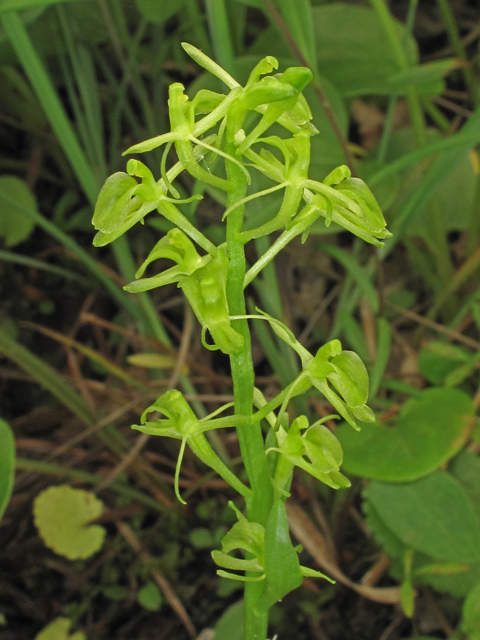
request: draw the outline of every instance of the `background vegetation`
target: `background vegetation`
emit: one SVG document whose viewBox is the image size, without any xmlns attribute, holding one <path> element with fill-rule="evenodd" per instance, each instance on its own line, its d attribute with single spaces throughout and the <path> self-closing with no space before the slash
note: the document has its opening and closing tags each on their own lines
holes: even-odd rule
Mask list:
<svg viewBox="0 0 480 640">
<path fill-rule="evenodd" d="M 335 431 L 345 451 L 343 470 L 352 480 L 352 489 L 334 492 L 301 476 L 295 481 L 289 515 L 292 534 L 321 569 L 337 580 L 334 586 L 309 580 L 274 609 L 271 633 L 279 638 L 381 640 L 428 637 L 479 640 L 480 631 L 480 430 L 478 421 L 480 344 L 480 177 L 479 8 L 476 0 L 322 2 L 305 0 L 92 0 L 74 1 L 0 0 L 0 515 L 8 503 L 15 464 L 15 489 L 0 523 L 0 640 L 30 639 L 57 618 L 56 638 L 66 638 L 70 627 L 93 639 L 201 638 L 209 640 L 220 618 L 214 640 L 241 640 L 242 613 L 237 584 L 216 577 L 210 554 L 235 518 L 226 484 L 186 454 L 180 482 L 187 507 L 174 501 L 173 476 L 179 445 L 138 435 L 129 429 L 152 399 L 178 383 L 200 416 L 232 398 L 227 360 L 202 349 L 199 329 L 174 286 L 134 298 L 121 291 L 168 224 L 158 216 L 105 249 L 92 249 L 91 213 L 100 188 L 108 174 L 124 169 L 123 149 L 167 130 L 166 92 L 169 84 L 180 80 L 192 94 L 200 87 L 222 90 L 188 58 L 179 44 L 185 40 L 204 50 L 242 83 L 254 63 L 266 55 L 276 55 L 282 66 L 309 65 L 316 78 L 306 93 L 320 134 L 313 139 L 312 178 L 320 180 L 338 164 L 347 163 L 374 191 L 394 236 L 379 250 L 319 222 L 306 246 L 296 243 L 257 281 L 250 300 L 289 325 L 310 350 L 335 337 L 367 362 L 371 381 L 370 403 L 379 420 L 358 434 L 341 426 Z M 90 500 L 99 551 L 57 549 L 35 528 L 33 502 L 51 484 L 66 484 L 94 491 L 106 506 L 100 516 Z M 264 326 L 254 326 L 257 384 L 268 398 L 295 377 L 298 366 L 289 351 Z M 182 208 L 213 241 L 221 242 L 220 208 L 215 193 Z M 239 453 L 235 434 L 228 432 L 211 442 L 233 466 Z M 279 203 L 273 195 L 271 201 L 251 201 L 248 213 L 257 219 L 270 217 Z M 301 411 L 320 417 L 332 413 L 328 405 L 313 394 Z M 181 184 L 186 198 L 199 188 L 187 175 Z M 151 152 L 148 162 L 157 176 L 160 158 Z"/>
</svg>

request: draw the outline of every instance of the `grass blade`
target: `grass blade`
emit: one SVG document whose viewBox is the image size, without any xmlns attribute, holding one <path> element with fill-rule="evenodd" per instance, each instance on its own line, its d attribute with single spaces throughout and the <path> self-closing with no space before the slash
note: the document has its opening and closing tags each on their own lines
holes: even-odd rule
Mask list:
<svg viewBox="0 0 480 640">
<path fill-rule="evenodd" d="M 92 417 L 82 398 L 76 392 L 55 370 L 27 349 L 15 341 L 0 328 L 0 351 L 36 380 L 38 384 L 52 393 L 59 401 L 62 404 L 68 408 L 83 422 L 88 425 L 93 424 Z"/>
<path fill-rule="evenodd" d="M 317 246 L 323 251 L 331 256 L 343 266 L 357 284 L 374 312 L 377 313 L 379 308 L 379 302 L 377 293 L 369 277 L 364 269 L 353 255 L 348 253 L 337 247 L 330 245 L 321 243 Z"/>
</svg>

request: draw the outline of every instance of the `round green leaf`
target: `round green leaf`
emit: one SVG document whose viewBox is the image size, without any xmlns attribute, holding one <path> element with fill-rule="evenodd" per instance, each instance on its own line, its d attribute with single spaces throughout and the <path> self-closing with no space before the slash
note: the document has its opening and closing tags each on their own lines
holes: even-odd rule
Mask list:
<svg viewBox="0 0 480 640">
<path fill-rule="evenodd" d="M 37 208 L 35 199 L 25 182 L 16 176 L 5 175 L 0 177 L 0 238 L 4 238 L 5 245 L 8 247 L 14 246 L 27 239 L 33 230 L 35 224 L 32 217 L 28 216 L 25 211 L 37 212 Z"/>
<path fill-rule="evenodd" d="M 35 638 L 35 640 L 86 640 L 85 634 L 81 632 L 78 632 L 71 636 L 69 634 L 69 630 L 71 626 L 71 621 L 67 618 L 59 617 L 42 630 Z"/>
<path fill-rule="evenodd" d="M 137 599 L 140 605 L 144 608 L 150 611 L 158 611 L 161 607 L 163 599 L 161 594 L 156 584 L 152 582 L 150 582 L 140 589 L 137 595 Z"/>
<path fill-rule="evenodd" d="M 473 506 L 461 484 L 446 472 L 437 471 L 432 474 L 415 482 L 402 484 L 372 482 L 365 492 L 365 496 L 383 522 L 405 545 L 430 556 L 436 560 L 455 563 L 471 563 L 480 560 L 480 523 Z"/>
<path fill-rule="evenodd" d="M 241 601 L 232 605 L 227 609 L 218 622 L 215 629 L 215 634 L 213 640 L 243 640 L 245 636 L 245 604 L 243 598 Z"/>
<path fill-rule="evenodd" d="M 15 457 L 15 443 L 13 434 L 8 424 L 4 421 L 0 419 L 0 520 L 4 512 L 9 501 L 14 481 Z"/>
<path fill-rule="evenodd" d="M 394 429 L 378 423 L 364 423 L 360 433 L 352 431 L 348 425 L 342 425 L 335 433 L 342 446 L 344 454 L 343 470 L 358 476 L 390 482 L 403 482 L 415 480 L 431 473 L 452 457 L 461 449 L 468 435 L 474 410 L 471 400 L 467 395 L 456 389 L 433 388 L 422 392 L 420 396 L 406 402 L 396 420 Z"/>
<path fill-rule="evenodd" d="M 37 496 L 34 503 L 34 511 L 35 523 L 45 544 L 55 552 L 72 560 L 87 558 L 99 550 L 104 542 L 105 530 L 97 525 L 88 525 L 88 523 L 100 516 L 103 509 L 103 503 L 91 492 L 73 488 L 67 485 L 61 485 L 48 488 Z"/>
</svg>

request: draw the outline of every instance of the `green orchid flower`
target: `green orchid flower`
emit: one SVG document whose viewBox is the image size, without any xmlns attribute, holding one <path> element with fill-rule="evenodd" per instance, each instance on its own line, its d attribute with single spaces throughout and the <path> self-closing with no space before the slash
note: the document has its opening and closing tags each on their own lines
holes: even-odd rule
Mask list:
<svg viewBox="0 0 480 640">
<path fill-rule="evenodd" d="M 288 520 L 284 502 L 278 499 L 272 507 L 265 527 L 257 523 L 248 521 L 232 502 L 228 504 L 236 513 L 238 520 L 222 540 L 222 551 L 212 550 L 212 557 L 215 563 L 222 568 L 216 572 L 220 577 L 247 582 L 263 582 L 255 607 L 258 616 L 302 583 L 304 577 L 322 578 L 334 583 L 330 578 L 322 573 L 300 565 L 298 558 L 299 548 L 293 547 L 289 533 Z M 230 553 L 238 550 L 246 552 L 253 556 L 247 559 L 233 557 Z M 238 574 L 230 571 L 245 571 L 247 575 Z"/>
<path fill-rule="evenodd" d="M 276 450 L 280 455 L 277 462 L 274 479 L 274 486 L 279 496 L 285 495 L 290 482 L 294 467 L 298 466 L 323 483 L 335 489 L 350 487 L 350 481 L 340 473 L 339 469 L 343 459 L 343 453 L 340 444 L 333 434 L 324 426 L 324 422 L 337 416 L 328 416 L 309 426 L 308 419 L 303 415 L 295 419 L 287 432 L 281 424 L 276 433 L 278 446 L 267 449 L 266 454 Z"/>
<path fill-rule="evenodd" d="M 98 232 L 93 241 L 94 246 L 104 246 L 112 242 L 122 235 L 138 222 L 143 222 L 146 215 L 155 209 L 168 220 L 180 228 L 207 252 L 215 254 L 216 248 L 201 232 L 197 230 L 175 205 L 188 203 L 203 198 L 199 194 L 183 200 L 173 200 L 166 195 L 167 191 L 166 181 L 171 180 L 183 170 L 181 163 L 177 163 L 168 173 L 169 177 L 156 182 L 149 168 L 140 161 L 131 159 L 127 164 L 127 173 L 117 172 L 108 178 L 101 190 L 95 207 L 92 223 Z M 139 177 L 142 181 L 138 183 L 134 177 Z"/>
<path fill-rule="evenodd" d="M 224 191 L 229 191 L 233 186 L 228 180 L 213 175 L 208 171 L 202 168 L 199 163 L 205 153 L 209 151 L 226 158 L 238 165 L 245 174 L 248 182 L 250 178 L 247 170 L 239 161 L 220 149 L 199 138 L 207 131 L 212 128 L 226 116 L 231 106 L 240 93 L 240 89 L 234 89 L 226 96 L 208 91 L 199 92 L 194 101 L 189 101 L 188 96 L 184 93 L 185 87 L 180 83 L 173 83 L 169 88 L 169 111 L 171 131 L 130 147 L 123 155 L 150 151 L 164 144 L 170 145 L 166 148 L 162 162 L 162 166 L 172 142 L 173 143 L 182 167 L 194 177 Z M 208 115 L 195 122 L 195 115 L 209 111 Z"/>
<path fill-rule="evenodd" d="M 337 411 L 350 425 L 359 430 L 354 418 L 368 423 L 375 420 L 374 414 L 366 404 L 369 391 L 368 373 L 364 364 L 356 353 L 342 350 L 341 342 L 336 338 L 319 348 L 315 356 L 300 344 L 288 327 L 280 321 L 257 309 L 259 315 L 231 316 L 231 319 L 257 319 L 269 322 L 271 329 L 301 357 L 302 371 L 296 379 L 281 393 L 253 416 L 252 420 L 260 420 L 275 408 L 281 405 L 276 424 L 278 426 L 291 398 L 314 387 L 322 393 Z"/>
<path fill-rule="evenodd" d="M 236 426 L 248 423 L 248 419 L 237 415 L 214 419 L 219 413 L 232 406 L 233 403 L 228 404 L 201 420 L 197 418 L 180 391 L 176 390 L 169 390 L 161 396 L 150 406 L 143 413 L 141 417 L 141 425 L 132 425 L 133 429 L 152 435 L 168 437 L 181 440 L 182 444 L 177 462 L 175 476 L 175 493 L 179 501 L 185 504 L 179 493 L 179 475 L 186 444 L 190 447 L 197 457 L 208 466 L 215 470 L 220 476 L 247 500 L 251 499 L 251 490 L 243 484 L 221 460 L 214 452 L 204 434 L 207 430 Z M 147 415 L 152 412 L 159 412 L 168 418 L 147 421 Z"/>
<path fill-rule="evenodd" d="M 188 237 L 179 229 L 172 229 L 157 243 L 136 274 L 137 280 L 124 287 L 127 292 L 138 293 L 176 282 L 183 291 L 202 327 L 202 340 L 205 347 L 211 350 L 219 349 L 224 353 L 229 354 L 240 349 L 243 344 L 243 338 L 231 325 L 226 294 L 226 284 L 228 264 L 228 257 L 224 248 L 220 247 L 216 249 L 216 258 L 209 254 L 201 257 Z M 162 258 L 167 258 L 175 261 L 177 265 L 156 276 L 148 278 L 141 278 L 147 266 L 153 261 Z M 206 330 L 210 332 L 214 345 L 209 345 L 206 341 Z"/>
</svg>

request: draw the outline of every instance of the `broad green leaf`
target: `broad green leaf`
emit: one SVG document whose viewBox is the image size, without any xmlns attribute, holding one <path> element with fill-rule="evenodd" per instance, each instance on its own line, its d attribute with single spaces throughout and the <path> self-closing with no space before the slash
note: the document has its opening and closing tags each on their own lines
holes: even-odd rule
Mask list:
<svg viewBox="0 0 480 640">
<path fill-rule="evenodd" d="M 390 326 L 387 320 L 380 316 L 377 321 L 377 351 L 375 359 L 369 373 L 369 398 L 371 399 L 375 397 L 383 377 L 384 372 L 389 360 L 391 347 L 391 337 Z"/>
<path fill-rule="evenodd" d="M 373 481 L 364 494 L 387 527 L 393 531 L 403 543 L 416 551 L 420 551 L 436 559 L 448 562 L 469 563 L 480 560 L 480 522 L 465 491 L 458 481 L 446 472 L 437 471 L 432 474 L 415 482 L 403 484 L 390 484 Z"/>
<path fill-rule="evenodd" d="M 243 600 L 230 606 L 222 616 L 216 626 L 215 633 L 213 640 L 243 640 L 245 635 L 245 605 Z"/>
<path fill-rule="evenodd" d="M 480 634 L 480 582 L 469 594 L 464 603 L 462 613 L 462 621 L 461 625 L 463 630 L 467 633 L 471 634 Z"/>
<path fill-rule="evenodd" d="M 402 558 L 405 550 L 405 546 L 395 534 L 385 523 L 379 515 L 371 502 L 365 499 L 362 505 L 362 509 L 366 516 L 366 523 L 368 527 L 372 532 L 376 541 L 381 545 L 386 553 L 393 559 L 398 560 Z"/>
<path fill-rule="evenodd" d="M 473 564 L 463 563 L 439 562 L 430 556 L 416 552 L 414 557 L 413 570 L 414 583 L 430 584 L 438 591 L 451 594 L 456 597 L 465 597 L 468 593 L 480 580 L 480 563 Z M 401 560 L 405 552 L 406 547 L 398 537 L 385 523 L 380 517 L 371 503 L 365 499 L 362 508 L 366 516 L 366 522 L 369 528 L 373 532 L 375 539 L 392 560 L 391 574 L 398 579 L 402 579 L 402 567 Z M 456 563 L 458 571 L 452 571 Z"/>
<path fill-rule="evenodd" d="M 48 488 L 37 496 L 34 502 L 34 511 L 35 523 L 45 544 L 55 552 L 70 559 L 88 558 L 99 550 L 103 543 L 106 533 L 105 529 L 97 525 L 88 525 L 91 521 L 99 517 L 103 510 L 103 503 L 91 492 L 73 488 L 68 485 L 61 485 Z"/>
<path fill-rule="evenodd" d="M 469 451 L 463 450 L 452 461 L 449 467 L 449 472 L 460 482 L 470 499 L 480 520 L 480 457 Z"/>
<path fill-rule="evenodd" d="M 265 532 L 265 571 L 266 577 L 263 591 L 254 608 L 260 613 L 264 613 L 279 600 L 283 598 L 286 594 L 300 586 L 303 580 L 297 553 L 292 544 L 290 537 L 286 510 L 284 502 L 279 500 L 273 506 L 267 521 Z"/>
<path fill-rule="evenodd" d="M 455 455 L 460 449 L 468 436 L 474 411 L 470 398 L 460 390 L 433 388 L 424 391 L 416 398 L 408 400 L 402 408 L 392 428 L 379 423 L 364 423 L 360 433 L 354 433 L 345 423 L 337 430 L 336 434 L 344 452 L 343 468 L 346 472 L 363 477 L 390 482 L 403 482 L 415 480 L 429 474 Z"/>
<path fill-rule="evenodd" d="M 0 238 L 4 238 L 4 242 L 7 247 L 14 246 L 27 239 L 33 231 L 35 224 L 31 218 L 23 214 L 22 208 L 37 211 L 35 199 L 25 182 L 16 176 L 0 176 L 0 195 L 4 194 L 16 202 L 16 204 L 8 204 L 4 202 L 0 208 Z"/>
<path fill-rule="evenodd" d="M 322 74 L 336 86 L 344 96 L 373 95 L 387 95 L 393 92 L 387 81 L 400 72 L 386 36 L 374 11 L 371 8 L 337 3 L 312 8 L 316 41 L 317 59 Z M 405 38 L 404 26 L 394 19 L 394 27 L 400 37 L 406 40 L 405 51 L 409 63 L 413 65 L 418 61 L 417 45 L 411 36 Z"/>
<path fill-rule="evenodd" d="M 152 611 L 159 611 L 161 607 L 163 599 L 158 587 L 155 583 L 149 582 L 143 587 L 139 590 L 137 595 L 137 599 L 140 605 L 145 609 Z"/>
<path fill-rule="evenodd" d="M 8 504 L 13 487 L 15 466 L 15 443 L 14 436 L 8 424 L 4 420 L 0 419 L 0 520 Z"/>
<path fill-rule="evenodd" d="M 419 583 L 431 585 L 434 589 L 440 592 L 447 593 L 455 597 L 464 598 L 480 580 L 480 563 L 478 562 L 468 565 L 468 570 L 448 573 L 447 571 L 441 572 L 437 570 L 423 573 L 422 570 L 424 566 L 432 565 L 432 559 L 423 555 L 418 559 L 422 561 L 415 567 L 415 583 Z"/>
<path fill-rule="evenodd" d="M 69 632 L 72 622 L 67 618 L 59 617 L 42 630 L 39 634 L 36 635 L 35 640 L 86 640 L 85 634 L 81 632 L 78 632 L 70 636 Z"/>
<path fill-rule="evenodd" d="M 183 7 L 185 0 L 163 0 L 160 2 L 157 0 L 137 0 L 137 6 L 141 14 L 148 20 L 157 24 L 163 24 Z"/>
</svg>

